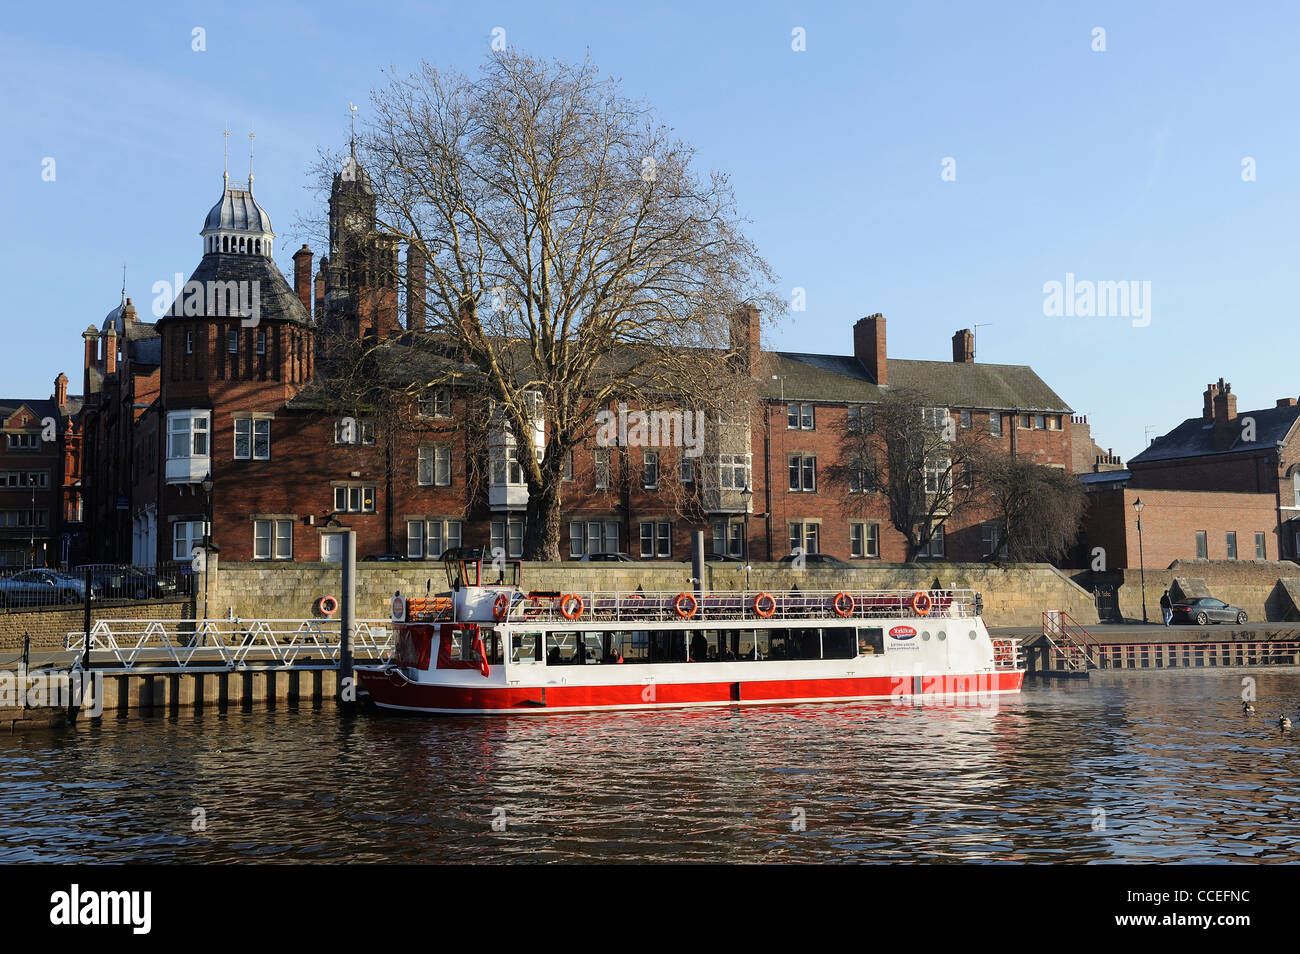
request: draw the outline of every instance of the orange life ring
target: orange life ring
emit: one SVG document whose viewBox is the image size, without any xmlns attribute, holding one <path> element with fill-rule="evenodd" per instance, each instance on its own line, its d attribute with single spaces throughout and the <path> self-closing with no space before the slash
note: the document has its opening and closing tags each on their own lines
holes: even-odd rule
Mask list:
<svg viewBox="0 0 1300 954">
<path fill-rule="evenodd" d="M 846 618 L 851 616 L 856 606 L 854 598 L 846 592 L 841 591 L 834 598 L 832 602 L 832 608 L 836 615 L 842 618 Z M 847 601 L 847 607 L 844 606 L 844 601 Z"/>
<path fill-rule="evenodd" d="M 560 598 L 559 605 L 560 613 L 565 619 L 572 620 L 576 619 L 581 616 L 585 605 L 581 597 L 575 594 L 566 594 Z"/>
<path fill-rule="evenodd" d="M 494 601 L 493 608 L 493 614 L 495 619 L 499 622 L 505 620 L 508 614 L 510 605 L 510 599 L 507 593 L 500 593 Z"/>
<path fill-rule="evenodd" d="M 933 600 L 929 593 L 923 591 L 919 591 L 913 595 L 911 606 L 914 612 L 920 616 L 928 616 L 933 607 Z"/>
<path fill-rule="evenodd" d="M 699 607 L 698 601 L 693 595 L 683 592 L 676 597 L 673 603 L 674 610 L 679 617 L 686 619 L 691 619 L 695 617 Z M 690 607 L 689 611 L 683 610 L 683 604 L 689 603 Z"/>
<path fill-rule="evenodd" d="M 338 602 L 337 598 L 327 595 L 319 598 L 316 603 L 316 607 L 317 611 L 324 615 L 328 616 L 332 615 L 338 611 Z"/>
<path fill-rule="evenodd" d="M 752 610 L 758 616 L 765 619 L 773 616 L 776 610 L 776 603 L 774 597 L 769 593 L 764 591 L 755 596 L 752 602 Z M 760 602 L 766 599 L 768 607 L 765 613 L 760 607 Z"/>
</svg>

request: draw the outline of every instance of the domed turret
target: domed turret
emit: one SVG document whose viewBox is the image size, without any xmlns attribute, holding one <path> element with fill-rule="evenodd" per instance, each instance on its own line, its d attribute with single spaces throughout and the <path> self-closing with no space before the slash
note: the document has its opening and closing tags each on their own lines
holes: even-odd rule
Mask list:
<svg viewBox="0 0 1300 954">
<path fill-rule="evenodd" d="M 225 176 L 223 196 L 210 210 L 201 233 L 204 243 L 204 254 L 214 253 L 255 255 L 272 258 L 274 234 L 269 216 L 253 196 L 252 183 L 233 183 Z"/>
</svg>

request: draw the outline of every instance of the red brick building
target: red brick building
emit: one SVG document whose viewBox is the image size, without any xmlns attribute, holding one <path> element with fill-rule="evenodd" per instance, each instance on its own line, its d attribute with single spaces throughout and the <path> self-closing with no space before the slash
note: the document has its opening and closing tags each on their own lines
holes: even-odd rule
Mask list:
<svg viewBox="0 0 1300 954">
<path fill-rule="evenodd" d="M 68 377 L 60 372 L 54 382 L 54 394 L 48 399 L 0 399 L 0 516 L 0 569 L 63 565 L 76 558 L 81 538 L 81 503 L 79 491 L 82 439 L 78 421 L 81 399 L 67 395 Z"/>
<path fill-rule="evenodd" d="M 272 260 L 274 232 L 250 185 L 228 183 L 202 228 L 202 257 L 179 300 L 151 326 L 125 306 L 86 336 L 87 393 L 92 408 L 94 532 L 103 559 L 180 560 L 203 542 L 208 523 L 223 560 L 338 560 L 342 529 L 357 531 L 359 554 L 395 553 L 426 560 L 455 545 L 499 546 L 514 557 L 521 553 L 528 495 L 514 438 L 488 422 L 485 452 L 468 439 L 479 402 L 474 373 L 450 352 L 412 370 L 413 380 L 439 381 L 390 419 L 349 412 L 315 367 L 332 335 L 373 336 L 387 348 L 402 349 L 395 244 L 374 237 L 374 197 L 365 173 L 352 158 L 336 176 L 330 200 L 330 249 L 312 280 L 312 252 L 305 246 L 294 253 L 292 288 Z M 979 428 L 1000 451 L 1064 469 L 1072 466 L 1071 409 L 1029 367 L 976 364 L 969 330 L 953 334 L 952 361 L 890 359 L 883 315 L 864 317 L 853 326 L 849 352 L 833 355 L 762 351 L 757 313 L 741 313 L 732 322 L 732 349 L 760 398 L 752 420 L 707 423 L 706 455 L 691 458 L 680 446 L 599 446 L 592 438 L 565 462 L 562 556 L 621 551 L 643 560 L 688 559 L 693 531 L 702 529 L 713 551 L 741 556 L 747 512 L 751 557 L 777 560 L 797 545 L 849 559 L 897 561 L 904 557 L 904 538 L 890 526 L 886 497 L 850 478 L 836 478 L 847 418 L 865 414 L 893 388 L 925 388 L 961 428 Z M 943 528 L 922 556 L 929 559 L 979 560 L 992 535 L 976 513 Z M 424 331 L 423 264 L 407 257 L 406 329 Z M 247 287 L 258 289 L 256 318 L 226 306 Z M 546 440 L 539 414 L 533 452 Z M 698 489 L 691 507 L 683 507 L 681 491 Z"/>
<path fill-rule="evenodd" d="M 1083 543 L 1084 549 L 1103 548 L 1108 569 L 1136 568 L 1142 559 L 1147 567 L 1165 567 L 1175 560 L 1300 560 L 1300 406 L 1294 398 L 1279 399 L 1273 407 L 1239 413 L 1232 387 L 1222 379 L 1207 386 L 1200 415 L 1184 421 L 1129 461 L 1127 471 L 1092 474 L 1084 480 L 1090 491 Z M 1143 503 L 1140 556 L 1135 502 Z"/>
</svg>

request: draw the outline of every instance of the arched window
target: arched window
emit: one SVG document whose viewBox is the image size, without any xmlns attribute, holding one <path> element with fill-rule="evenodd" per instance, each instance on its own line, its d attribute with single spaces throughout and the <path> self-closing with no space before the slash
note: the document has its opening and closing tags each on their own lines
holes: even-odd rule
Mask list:
<svg viewBox="0 0 1300 954">
<path fill-rule="evenodd" d="M 256 250 L 256 254 L 261 255 L 261 243 L 260 239 L 255 241 Z"/>
<path fill-rule="evenodd" d="M 229 236 L 223 236 L 222 238 L 223 252 L 229 252 Z"/>
<path fill-rule="evenodd" d="M 1290 478 L 1292 486 L 1293 506 L 1300 507 L 1300 465 L 1292 466 Z"/>
</svg>

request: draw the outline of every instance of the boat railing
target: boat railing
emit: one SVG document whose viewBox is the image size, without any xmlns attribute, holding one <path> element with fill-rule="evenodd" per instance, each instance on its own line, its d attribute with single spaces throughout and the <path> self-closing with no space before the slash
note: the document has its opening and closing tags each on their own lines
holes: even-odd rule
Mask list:
<svg viewBox="0 0 1300 954">
<path fill-rule="evenodd" d="M 699 595 L 689 591 L 564 591 L 559 596 L 517 593 L 506 614 L 506 621 L 569 622 L 611 621 L 615 622 L 684 621 L 788 620 L 974 618 L 977 614 L 977 595 L 974 590 L 956 589 L 939 591 L 885 590 L 729 591 Z"/>
<path fill-rule="evenodd" d="M 1003 637 L 993 637 L 991 641 L 993 646 L 995 670 L 1024 670 L 1026 666 L 1022 642 L 1019 638 Z"/>
</svg>

